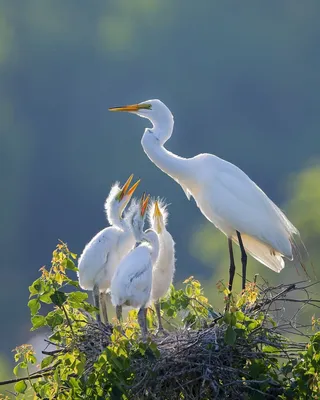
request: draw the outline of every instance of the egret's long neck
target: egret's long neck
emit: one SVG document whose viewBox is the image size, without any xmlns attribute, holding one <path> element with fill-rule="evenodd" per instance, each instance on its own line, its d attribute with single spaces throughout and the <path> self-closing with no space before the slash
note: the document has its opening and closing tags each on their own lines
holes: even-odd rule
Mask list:
<svg viewBox="0 0 320 400">
<path fill-rule="evenodd" d="M 149 229 L 143 234 L 144 238 L 151 246 L 151 261 L 154 266 L 158 258 L 160 249 L 160 245 L 158 236 L 155 231 L 151 230 L 153 229 Z"/>
<path fill-rule="evenodd" d="M 119 211 L 118 206 L 114 206 L 110 208 L 107 213 L 107 219 L 110 225 L 118 228 L 124 230 L 129 230 L 128 225 L 124 218 L 119 216 Z"/>
<path fill-rule="evenodd" d="M 161 128 L 155 124 L 152 129 L 146 129 L 142 138 L 141 144 L 145 152 L 151 161 L 155 164 L 164 172 L 179 182 L 184 182 L 190 176 L 188 159 L 179 156 L 169 151 L 163 146 L 170 136 L 171 136 L 173 128 L 173 119 L 161 124 Z M 165 136 L 165 140 L 161 139 Z"/>
</svg>

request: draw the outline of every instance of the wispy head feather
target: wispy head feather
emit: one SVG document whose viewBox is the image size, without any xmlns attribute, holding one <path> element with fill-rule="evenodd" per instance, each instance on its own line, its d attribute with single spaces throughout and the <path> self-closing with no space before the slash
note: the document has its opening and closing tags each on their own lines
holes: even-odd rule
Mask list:
<svg viewBox="0 0 320 400">
<path fill-rule="evenodd" d="M 149 224 L 153 229 L 154 227 L 155 221 L 154 219 L 155 203 L 157 200 L 159 207 L 160 211 L 162 215 L 162 218 L 164 226 L 166 226 L 168 222 L 168 218 L 169 214 L 167 209 L 168 205 L 165 201 L 165 199 L 159 197 L 155 199 L 153 198 L 152 197 L 148 210 L 148 220 Z"/>
<path fill-rule="evenodd" d="M 110 225 L 113 225 L 117 223 L 118 219 L 119 202 L 117 200 L 116 202 L 116 197 L 120 191 L 121 190 L 120 183 L 121 182 L 115 182 L 112 186 L 108 196 L 105 201 L 104 205 L 104 209 L 106 214 L 107 219 Z"/>
</svg>

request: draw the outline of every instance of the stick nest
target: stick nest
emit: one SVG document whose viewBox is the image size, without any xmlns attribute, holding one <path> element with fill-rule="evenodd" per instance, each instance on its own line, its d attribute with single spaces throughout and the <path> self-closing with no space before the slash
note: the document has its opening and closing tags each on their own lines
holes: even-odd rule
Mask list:
<svg viewBox="0 0 320 400">
<path fill-rule="evenodd" d="M 272 365 L 275 359 L 295 357 L 298 351 L 305 349 L 304 341 L 298 342 L 285 339 L 283 334 L 291 333 L 298 334 L 299 338 L 308 337 L 294 319 L 286 320 L 283 310 L 284 302 L 299 302 L 299 310 L 309 303 L 315 305 L 309 295 L 302 300 L 288 298 L 289 293 L 296 291 L 307 293 L 307 285 L 292 284 L 262 289 L 258 301 L 242 310 L 245 315 L 255 320 L 263 315 L 263 323 L 243 337 L 238 337 L 232 345 L 226 343 L 226 336 L 230 335 L 230 326 L 224 322 L 222 316 L 211 321 L 200 330 L 186 328 L 168 332 L 166 336 L 152 336 L 152 341 L 156 343 L 159 353 L 156 357 L 153 352 L 147 350 L 144 356 L 131 356 L 130 368 L 134 376 L 134 380 L 126 389 L 130 399 L 168 399 L 172 400 L 185 399 L 246 399 L 254 393 L 263 394 L 265 399 L 276 399 L 283 393 L 283 389 L 271 375 L 265 375 L 263 379 L 253 380 L 250 368 L 250 360 L 259 360 Z M 105 326 L 103 330 L 92 321 L 85 329 L 84 336 L 78 345 L 80 350 L 86 354 L 87 360 L 86 370 L 88 374 L 92 369 L 93 363 L 106 346 L 110 343 L 111 325 Z M 277 325 L 270 323 L 270 313 L 277 318 Z M 264 384 L 268 385 L 267 391 L 260 391 Z M 267 352 L 266 345 L 274 351 Z"/>
</svg>

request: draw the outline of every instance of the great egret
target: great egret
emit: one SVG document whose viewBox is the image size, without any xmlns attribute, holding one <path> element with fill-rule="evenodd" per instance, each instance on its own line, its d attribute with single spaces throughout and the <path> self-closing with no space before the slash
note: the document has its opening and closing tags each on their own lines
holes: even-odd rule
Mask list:
<svg viewBox="0 0 320 400">
<path fill-rule="evenodd" d="M 166 228 L 168 218 L 168 214 L 166 205 L 162 200 L 157 200 L 152 202 L 148 212 L 149 223 L 152 229 L 157 232 L 160 245 L 159 255 L 156 263 L 153 269 L 152 278 L 151 300 L 154 302 L 158 320 L 158 332 L 164 331 L 161 320 L 160 305 L 159 300 L 166 295 L 172 282 L 175 270 L 175 250 L 174 248 L 175 244 L 173 238 Z"/>
<path fill-rule="evenodd" d="M 145 215 L 149 199 L 143 196 L 140 203 L 140 207 L 134 207 L 131 217 L 131 225 L 137 242 L 142 242 L 123 258 L 117 268 L 111 283 L 111 300 L 116 309 L 118 319 L 121 320 L 121 314 L 123 305 L 139 308 L 138 316 L 138 320 L 144 339 L 147 333 L 146 316 L 145 310 L 150 298 L 152 283 L 152 271 L 158 257 L 159 251 L 159 241 L 157 233 L 150 229 L 145 232 L 143 230 Z"/>
<path fill-rule="evenodd" d="M 172 135 L 174 123 L 173 115 L 164 103 L 159 100 L 155 99 L 127 106 L 110 108 L 109 111 L 127 111 L 149 120 L 153 124 L 152 128 L 146 128 L 141 143 L 146 154 L 160 169 L 180 184 L 188 199 L 193 196 L 198 206 L 205 217 L 227 236 L 230 258 L 229 281 L 229 288 L 231 292 L 235 269 L 232 241 L 240 244 L 242 265 L 242 288 L 245 289 L 247 259 L 246 250 L 260 262 L 274 271 L 279 272 L 285 267 L 283 257 L 292 260 L 295 252 L 294 235 L 298 235 L 298 231 L 282 212 L 252 180 L 240 169 L 234 165 L 212 154 L 200 154 L 192 158 L 187 159 L 174 154 L 163 146 Z"/>
<path fill-rule="evenodd" d="M 105 228 L 96 234 L 85 247 L 78 261 L 78 275 L 80 287 L 85 290 L 89 290 L 93 291 L 94 304 L 99 310 L 101 302 L 102 315 L 104 322 L 108 322 L 106 302 L 106 293 L 110 286 L 111 280 L 115 270 L 124 255 L 126 255 L 133 247 L 136 242 L 131 229 L 126 218 L 122 218 L 123 212 L 131 198 L 140 181 L 139 180 L 129 189 L 133 177 L 133 173 L 128 179 L 121 189 L 118 182 L 113 185 L 105 202 L 105 209 L 108 221 L 112 226 Z M 102 321 L 98 312 L 97 317 L 98 321 Z"/>
</svg>

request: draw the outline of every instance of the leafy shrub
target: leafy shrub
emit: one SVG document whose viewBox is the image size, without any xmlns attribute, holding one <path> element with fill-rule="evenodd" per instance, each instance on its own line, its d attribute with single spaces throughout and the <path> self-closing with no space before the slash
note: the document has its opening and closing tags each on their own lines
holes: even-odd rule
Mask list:
<svg viewBox="0 0 320 400">
<path fill-rule="evenodd" d="M 220 283 L 217 289 L 226 298 L 227 310 L 223 315 L 216 313 L 204 295 L 200 282 L 191 277 L 185 281 L 183 289 L 176 290 L 172 285 L 169 295 L 162 302 L 163 317 L 169 333 L 164 337 L 150 335 L 146 342 L 141 340 L 136 311 L 130 311 L 127 319 L 121 326 L 115 321 L 114 325 L 98 324 L 95 320 L 96 309 L 87 301 L 88 295 L 78 290 L 78 282 L 68 277 L 69 271 L 77 271 L 74 261 L 77 256 L 69 251 L 66 244 L 60 242 L 54 250 L 50 269 L 41 268 L 41 276 L 29 287 L 30 299 L 28 304 L 31 313 L 32 331 L 45 327 L 51 331 L 47 342 L 55 346 L 54 350 L 44 350 L 45 357 L 41 362 L 40 369 L 33 373 L 29 373 L 29 365 L 37 363 L 32 347 L 26 344 L 16 348 L 14 374 L 18 376 L 14 388 L 18 399 L 36 398 L 41 399 L 187 399 L 318 399 L 320 390 L 320 332 L 314 332 L 307 344 L 292 341 L 285 336 L 270 314 L 272 303 L 282 301 L 289 292 L 298 289 L 294 284 L 258 290 L 256 284 L 249 284 L 246 290 L 238 296 L 231 296 L 227 289 Z M 156 314 L 150 306 L 147 319 L 152 334 L 156 326 Z M 51 305 L 51 310 L 44 312 L 44 305 Z"/>
</svg>

